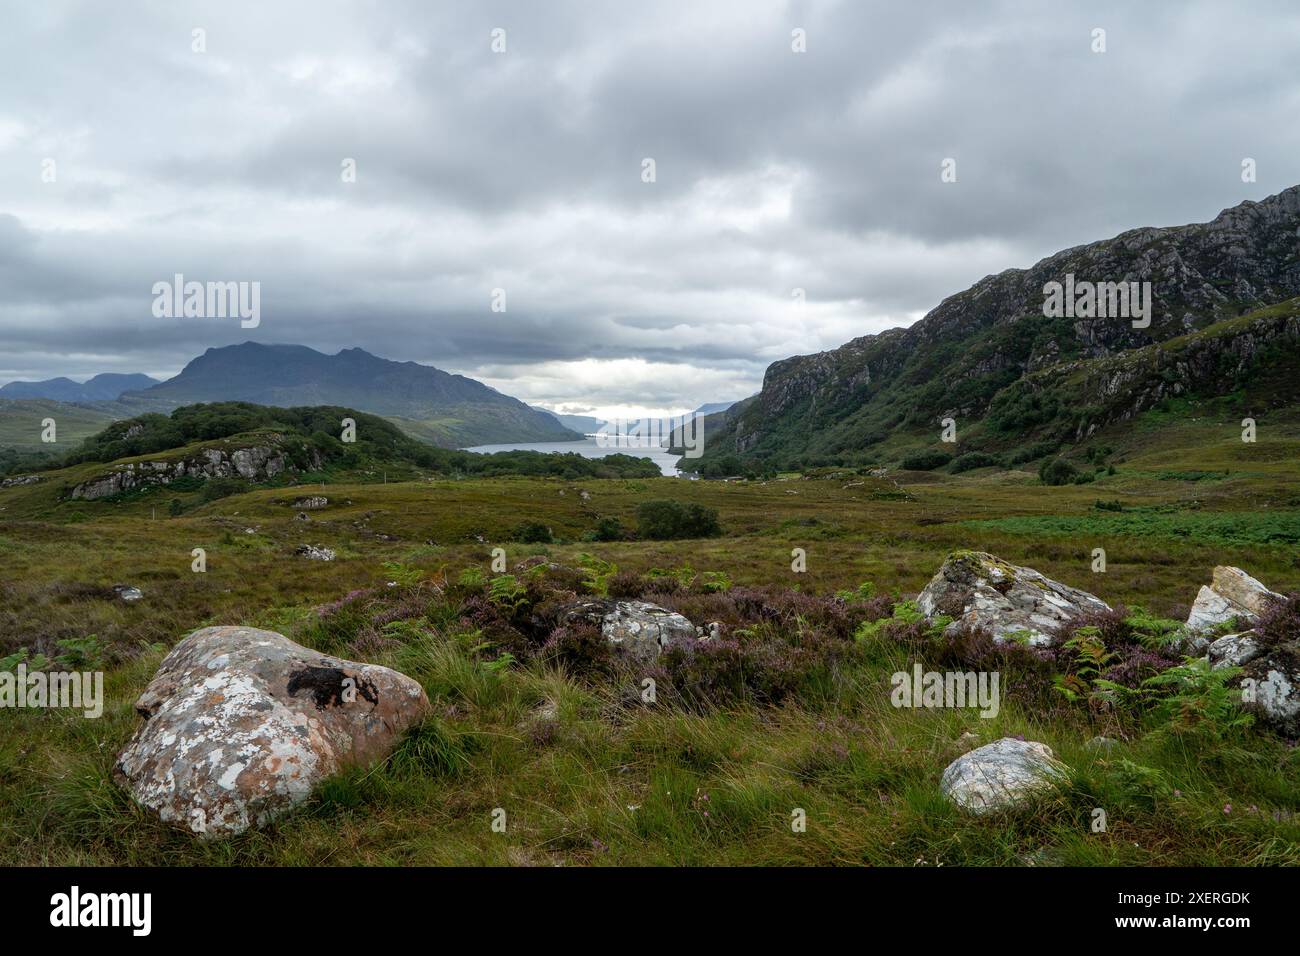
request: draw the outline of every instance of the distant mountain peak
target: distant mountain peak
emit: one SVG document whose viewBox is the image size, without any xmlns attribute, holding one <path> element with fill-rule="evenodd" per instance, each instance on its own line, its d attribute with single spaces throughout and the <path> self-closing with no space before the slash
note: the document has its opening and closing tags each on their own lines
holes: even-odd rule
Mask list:
<svg viewBox="0 0 1300 956">
<path fill-rule="evenodd" d="M 143 400 L 180 405 L 198 402 L 239 401 L 282 407 L 333 404 L 405 421 L 410 432 L 448 446 L 576 440 L 577 436 L 550 417 L 476 380 L 416 362 L 387 360 L 355 346 L 330 355 L 304 345 L 249 342 L 210 349 L 188 363 L 176 377 L 138 393 Z"/>
</svg>

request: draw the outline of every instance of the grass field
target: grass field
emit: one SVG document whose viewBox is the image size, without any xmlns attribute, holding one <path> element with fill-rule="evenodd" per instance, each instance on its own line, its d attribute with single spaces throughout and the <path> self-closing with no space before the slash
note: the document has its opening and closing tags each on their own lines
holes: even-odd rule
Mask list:
<svg viewBox="0 0 1300 956">
<path fill-rule="evenodd" d="M 989 865 L 1106 864 L 1300 864 L 1300 749 L 1254 728 L 1213 737 L 1163 732 L 1150 713 L 1121 718 L 1008 684 L 999 716 L 987 721 L 973 711 L 896 709 L 889 704 L 889 675 L 930 654 L 923 644 L 850 638 L 875 605 L 849 602 L 843 654 L 782 692 L 714 701 L 669 697 L 654 707 L 628 705 L 628 674 L 540 654 L 503 659 L 463 613 L 477 593 L 456 583 L 467 567 L 487 573 L 493 546 L 506 548 L 511 565 L 534 554 L 577 567 L 589 553 L 644 584 L 653 569 L 673 571 L 685 584 L 663 592 L 662 602 L 688 613 L 725 613 L 754 587 L 774 596 L 794 589 L 829 606 L 833 593 L 871 581 L 879 605 L 914 596 L 953 549 L 984 549 L 1120 604 L 1180 620 L 1216 564 L 1238 564 L 1279 592 L 1300 590 L 1300 418 L 1261 419 L 1258 443 L 1242 444 L 1236 423 L 1190 416 L 1114 439 L 1115 472 L 1084 485 L 1042 486 L 1033 470 L 840 476 L 760 482 L 478 480 L 359 481 L 253 491 L 168 515 L 166 492 L 98 502 L 59 500 L 58 489 L 104 466 L 84 465 L 44 482 L 0 491 L 0 656 L 22 647 L 53 655 L 62 641 L 92 636 L 106 664 L 108 705 L 98 721 L 58 712 L 0 711 L 0 864 L 752 864 Z M 307 805 L 269 828 L 222 842 L 199 843 L 152 820 L 110 781 L 112 762 L 139 722 L 131 707 L 168 647 L 199 625 L 241 623 L 267 627 L 328 652 L 398 667 L 424 684 L 436 711 L 383 765 L 329 781 Z M 939 796 L 939 775 L 972 741 L 1019 734 L 1049 744 L 1073 771 L 1066 786 L 1021 812 L 977 819 L 960 814 Z M 651 497 L 696 502 L 718 509 L 725 535 L 710 540 L 582 542 L 602 516 L 635 528 L 637 505 Z M 754 632 L 796 648 L 821 625 L 794 612 Z M 514 544 L 511 532 L 526 519 L 550 525 L 558 544 Z M 329 507 L 296 521 L 290 503 L 308 491 L 330 497 Z M 292 554 L 304 542 L 336 549 L 335 562 L 308 562 Z M 128 605 L 112 597 L 114 583 L 138 585 L 145 599 Z M 190 571 L 192 548 L 206 549 L 207 573 Z M 791 571 L 793 548 L 807 551 L 807 573 Z M 1092 573 L 1092 550 L 1107 550 L 1107 572 Z M 1108 830 L 1091 832 L 1092 810 L 1105 808 Z M 1098 733 L 1118 740 L 1108 751 L 1086 745 Z M 505 834 L 490 828 L 496 808 L 508 815 Z M 792 831 L 792 813 L 806 813 L 806 832 Z"/>
</svg>

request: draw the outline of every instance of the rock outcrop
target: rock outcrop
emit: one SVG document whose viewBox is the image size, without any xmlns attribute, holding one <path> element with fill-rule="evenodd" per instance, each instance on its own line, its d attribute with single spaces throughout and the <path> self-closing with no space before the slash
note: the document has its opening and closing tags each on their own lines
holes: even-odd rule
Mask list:
<svg viewBox="0 0 1300 956">
<path fill-rule="evenodd" d="M 321 655 L 274 632 L 243 627 L 210 627 L 193 632 L 172 649 L 135 705 L 145 721 L 118 758 L 113 775 L 139 802 L 163 819 L 204 837 L 228 836 L 270 821 L 308 798 L 318 783 L 347 766 L 367 765 L 389 754 L 402 732 L 426 715 L 430 705 L 419 683 L 391 669 Z"/>
<path fill-rule="evenodd" d="M 1229 566 L 1216 566 L 1213 571 L 1211 584 L 1200 588 L 1185 625 L 1186 636 L 1183 647 L 1186 652 L 1196 654 L 1204 652 L 1210 643 L 1209 633 L 1236 620 L 1251 623 L 1272 605 L 1283 600 L 1282 595 L 1273 592 L 1240 568 Z"/>
<path fill-rule="evenodd" d="M 278 447 L 269 445 L 230 449 L 210 447 L 183 459 L 132 462 L 116 465 L 108 472 L 75 485 L 71 493 L 71 498 L 91 500 L 108 497 L 151 485 L 167 485 L 176 479 L 189 476 L 203 479 L 237 477 L 255 481 L 265 480 L 285 471 L 288 466 L 287 458 Z"/>
<path fill-rule="evenodd" d="M 642 601 L 615 601 L 607 599 L 586 599 L 571 605 L 561 612 L 561 620 L 566 623 L 583 620 L 599 626 L 606 640 L 638 662 L 651 664 L 669 645 L 679 641 L 693 641 L 698 637 L 695 625 L 682 615 L 651 603 Z"/>
<path fill-rule="evenodd" d="M 940 785 L 943 795 L 962 809 L 975 814 L 980 814 L 1011 808 L 1031 797 L 1051 790 L 1063 778 L 1066 767 L 1055 759 L 1052 749 L 1041 743 L 1008 737 L 970 751 L 954 760 L 944 771 Z"/>
<path fill-rule="evenodd" d="M 1289 613 L 1284 606 L 1288 598 L 1271 590 L 1239 567 L 1221 566 L 1214 568 L 1211 585 L 1201 587 L 1186 624 L 1181 650 L 1187 654 L 1204 654 L 1214 669 L 1238 667 L 1242 672 L 1233 682 L 1242 692 L 1241 706 L 1255 716 L 1259 724 L 1288 738 L 1300 738 L 1300 640 L 1294 628 L 1270 628 L 1262 619 L 1266 614 Z M 1237 622 L 1261 626 L 1213 638 L 1215 630 Z"/>
<path fill-rule="evenodd" d="M 918 597 L 917 608 L 928 618 L 945 615 L 954 619 L 952 627 L 963 625 L 987 629 L 999 643 L 1013 637 L 1024 637 L 1030 645 L 1041 646 L 1050 643 L 1053 631 L 1083 613 L 1108 610 L 1109 606 L 1096 596 L 1053 580 L 1032 569 L 1013 565 L 985 552 L 959 551 L 951 554 Z"/>
<path fill-rule="evenodd" d="M 954 414 L 966 423 L 986 415 L 999 399 L 1034 409 L 1029 429 L 1042 425 L 1045 417 L 1081 436 L 1107 423 L 1128 420 L 1170 395 L 1226 394 L 1257 366 L 1300 345 L 1300 309 L 1273 308 L 1300 295 L 1300 273 L 1293 258 L 1300 221 L 1300 185 L 1261 201 L 1248 201 L 1223 211 L 1210 222 L 1165 228 L 1141 227 L 1107 239 L 1063 250 L 1026 269 L 1007 269 L 947 298 L 912 326 L 860 337 L 832 350 L 784 359 L 767 367 L 759 394 L 709 426 L 706 460 L 717 461 L 729 454 L 754 455 L 766 462 L 824 454 L 826 448 L 860 448 L 880 441 L 899 427 L 905 407 L 909 425 Z M 1069 276 L 1090 283 L 1150 283 L 1149 325 L 1140 327 L 1116 315 L 1082 315 L 1065 322 L 1044 317 L 1045 286 Z M 1008 433 L 1025 431 L 1011 414 Z M 1087 407 L 1089 414 L 1079 422 L 1075 413 Z M 1254 321 L 1234 321 L 1253 312 Z"/>
</svg>

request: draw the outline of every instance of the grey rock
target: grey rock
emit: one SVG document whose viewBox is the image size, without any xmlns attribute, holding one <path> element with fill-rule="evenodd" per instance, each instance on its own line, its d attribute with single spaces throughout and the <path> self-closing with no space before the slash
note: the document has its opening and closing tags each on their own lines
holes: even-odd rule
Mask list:
<svg viewBox="0 0 1300 956">
<path fill-rule="evenodd" d="M 336 558 L 336 552 L 329 548 L 307 544 L 302 544 L 296 550 L 296 554 L 309 560 L 332 561 Z"/>
<path fill-rule="evenodd" d="M 961 624 L 988 629 L 996 641 L 1003 642 L 1019 632 L 1027 635 L 1028 643 L 1037 647 L 1050 643 L 1052 631 L 1083 613 L 1108 610 L 1109 606 L 1096 596 L 1053 580 L 1032 569 L 1013 565 L 985 552 L 959 551 L 951 554 L 917 599 L 917 609 L 929 619 L 941 614 L 954 618 L 952 629 Z"/>
<path fill-rule="evenodd" d="M 1259 723 L 1287 738 L 1300 738 L 1300 642 L 1292 642 L 1282 647 L 1275 648 L 1245 664 L 1239 682 L 1253 681 L 1253 699 L 1243 698 L 1243 708 L 1254 714 Z"/>
<path fill-rule="evenodd" d="M 1050 748 L 1040 742 L 1024 741 L 1009 737 L 970 751 L 954 760 L 944 771 L 940 785 L 942 793 L 961 809 L 977 814 L 1012 808 L 1027 798 L 1051 790 L 1063 777 L 1066 768 L 1055 757 Z"/>
<path fill-rule="evenodd" d="M 697 636 L 696 626 L 682 615 L 648 602 L 640 601 L 615 601 L 607 599 L 587 599 L 568 606 L 561 613 L 561 619 L 566 622 L 584 620 L 600 626 L 602 634 L 609 642 L 635 660 L 644 663 L 651 663 L 669 646 L 677 642 L 694 642 Z"/>
<path fill-rule="evenodd" d="M 295 500 L 291 506 L 299 511 L 312 510 L 318 510 L 327 507 L 329 503 L 329 499 L 324 496 L 310 496 Z"/>
<path fill-rule="evenodd" d="M 238 476 L 257 481 L 268 479 L 288 469 L 288 460 L 275 444 L 230 450 L 218 447 L 205 448 L 184 459 L 129 462 L 115 466 L 108 472 L 83 481 L 73 488 L 70 496 L 75 499 L 94 500 L 149 486 L 164 486 L 179 478 L 188 476 L 204 479 Z"/>
<path fill-rule="evenodd" d="M 1282 595 L 1273 592 L 1240 568 L 1229 566 L 1216 566 L 1213 571 L 1211 584 L 1200 588 L 1185 625 L 1186 635 L 1182 643 L 1184 651 L 1191 654 L 1201 654 L 1210 643 L 1207 635 L 1216 629 L 1237 619 L 1251 623 L 1272 604 L 1283 600 Z"/>
<path fill-rule="evenodd" d="M 143 593 L 139 588 L 132 586 L 121 584 L 113 585 L 113 590 L 120 599 L 125 602 L 131 602 L 139 600 L 143 598 Z"/>
<path fill-rule="evenodd" d="M 1226 635 L 1216 640 L 1208 646 L 1206 656 L 1215 669 L 1231 667 L 1239 667 L 1257 658 L 1263 653 L 1263 648 L 1258 644 L 1254 631 L 1246 631 L 1240 633 Z"/>
<path fill-rule="evenodd" d="M 307 799 L 318 783 L 346 767 L 367 765 L 389 754 L 402 732 L 430 712 L 427 698 L 419 683 L 391 669 L 321 655 L 274 632 L 242 627 L 209 627 L 194 632 L 174 647 L 134 706 L 145 721 L 117 759 L 113 776 L 141 804 L 163 819 L 204 838 L 224 837 L 270 821 Z"/>
</svg>

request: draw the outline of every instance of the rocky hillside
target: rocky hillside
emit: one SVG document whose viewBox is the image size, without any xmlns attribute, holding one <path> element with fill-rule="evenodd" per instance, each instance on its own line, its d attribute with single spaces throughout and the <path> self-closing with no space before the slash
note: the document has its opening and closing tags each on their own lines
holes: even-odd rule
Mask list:
<svg viewBox="0 0 1300 956">
<path fill-rule="evenodd" d="M 1131 230 L 1111 239 L 1061 251 L 1028 269 L 1011 269 L 985 279 L 946 300 L 913 326 L 858 338 L 835 350 L 783 360 L 768 367 L 760 394 L 732 410 L 709 430 L 706 463 L 728 456 L 778 467 L 869 461 L 871 445 L 913 434 L 917 444 L 934 441 L 943 417 L 954 416 L 964 428 L 985 419 L 993 407 L 1057 387 L 1088 388 L 1088 392 L 1060 390 L 1060 416 L 1039 414 L 1032 428 L 1073 437 L 1087 433 L 1095 422 L 1079 420 L 1079 412 L 1094 405 L 1107 405 L 1107 418 L 1132 416 L 1143 400 L 1120 407 L 1110 400 L 1127 387 L 1114 359 L 1133 353 L 1138 367 L 1157 370 L 1162 394 L 1218 393 L 1235 378 L 1220 374 L 1209 345 L 1199 352 L 1197 334 L 1231 332 L 1236 364 L 1280 360 L 1296 352 L 1295 321 L 1273 313 L 1245 326 L 1222 323 L 1300 297 L 1300 185 L 1260 202 L 1246 202 L 1224 211 L 1209 223 Z M 1045 317 L 1045 284 L 1066 281 L 1070 275 L 1078 282 L 1151 282 L 1150 326 L 1136 329 L 1128 317 Z M 1170 362 L 1159 353 L 1177 342 L 1194 350 Z"/>
<path fill-rule="evenodd" d="M 578 440 L 579 436 L 552 417 L 477 381 L 414 362 L 394 362 L 354 347 L 330 356 L 304 346 L 249 343 L 207 350 L 170 380 L 140 392 L 128 393 L 124 398 L 177 406 L 200 402 L 241 401 L 280 407 L 338 405 L 373 413 L 398 421 L 406 431 L 445 447 L 465 447 L 479 444 Z"/>
</svg>

